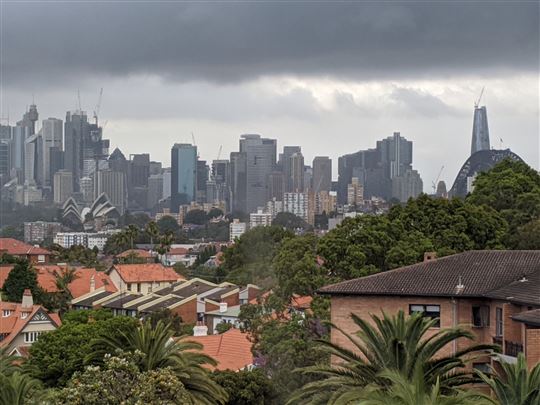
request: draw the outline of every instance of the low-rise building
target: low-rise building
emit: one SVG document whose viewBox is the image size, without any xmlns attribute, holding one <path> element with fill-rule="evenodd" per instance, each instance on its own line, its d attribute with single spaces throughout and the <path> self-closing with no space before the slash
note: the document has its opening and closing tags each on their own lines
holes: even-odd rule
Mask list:
<svg viewBox="0 0 540 405">
<path fill-rule="evenodd" d="M 371 323 L 370 315 L 393 314 L 401 310 L 408 314 L 418 312 L 427 317 L 439 319 L 437 326 L 430 331 L 430 336 L 443 328 L 462 327 L 472 331 L 476 343 L 495 343 L 501 346 L 503 355 L 499 357 L 500 361 L 514 361 L 518 353 L 523 352 L 530 366 L 540 362 L 540 351 L 537 346 L 540 339 L 540 320 L 537 313 L 540 308 L 540 251 L 470 251 L 437 259 L 435 255 L 427 253 L 424 262 L 324 287 L 318 292 L 331 297 L 331 322 L 339 327 L 332 330 L 331 338 L 334 343 L 353 349 L 350 342 L 339 330 L 352 334 L 358 330 L 350 316 L 351 312 Z M 470 343 L 464 340 L 460 340 L 442 350 L 451 354 L 466 348 Z M 484 367 L 490 364 L 476 364 L 477 367 Z"/>
<path fill-rule="evenodd" d="M 161 263 L 145 263 L 143 264 L 115 264 L 107 272 L 112 282 L 119 291 L 128 291 L 146 294 L 150 293 L 160 288 L 168 286 L 180 280 L 185 280 L 182 276 L 176 273 L 172 268 L 163 266 Z"/>
<path fill-rule="evenodd" d="M 272 216 L 271 214 L 266 212 L 261 209 L 257 209 L 259 210 L 255 213 L 251 213 L 250 216 L 250 228 L 253 228 L 259 226 L 270 226 L 272 222 Z"/>
<path fill-rule="evenodd" d="M 27 357 L 29 347 L 43 334 L 54 330 L 61 325 L 61 321 L 57 313 L 48 313 L 45 308 L 40 305 L 34 305 L 32 294 L 28 288 L 23 292 L 22 303 L 4 302 L 0 301 L 0 348 L 7 347 L 8 354 L 12 354 L 20 356 Z"/>
<path fill-rule="evenodd" d="M 31 245 L 12 238 L 0 238 L 0 255 L 7 254 L 16 258 L 25 259 L 33 263 L 48 263 L 51 255 L 51 252 L 36 245 Z"/>
<path fill-rule="evenodd" d="M 247 228 L 247 224 L 243 222 L 242 221 L 241 223 L 239 219 L 233 219 L 233 220 L 229 225 L 229 231 L 230 241 L 234 241 L 246 232 Z"/>
</svg>

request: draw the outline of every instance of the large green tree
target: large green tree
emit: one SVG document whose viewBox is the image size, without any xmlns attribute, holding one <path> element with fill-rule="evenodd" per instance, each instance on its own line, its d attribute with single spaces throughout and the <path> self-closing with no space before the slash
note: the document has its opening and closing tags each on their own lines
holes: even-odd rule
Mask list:
<svg viewBox="0 0 540 405">
<path fill-rule="evenodd" d="M 37 283 L 37 273 L 30 263 L 26 260 L 19 260 L 10 272 L 5 281 L 2 289 L 7 301 L 16 302 L 21 302 L 24 290 L 29 288 L 34 298 L 35 302 L 39 303 L 44 293 Z"/>
<path fill-rule="evenodd" d="M 307 384 L 294 394 L 290 400 L 291 404 L 325 403 L 331 399 L 335 401 L 346 399 L 350 402 L 358 402 L 364 398 L 364 388 L 369 385 L 388 389 L 393 382 L 380 373 L 389 370 L 399 374 L 412 383 L 420 372 L 425 389 L 429 390 L 438 385 L 445 394 L 454 392 L 457 387 L 477 381 L 477 377 L 463 369 L 473 355 L 485 355 L 490 351 L 497 351 L 497 346 L 485 344 L 473 344 L 467 348 L 448 355 L 441 352 L 444 347 L 459 339 L 473 340 L 474 336 L 471 332 L 461 328 L 442 329 L 428 337 L 430 330 L 437 324 L 438 320 L 425 317 L 421 314 L 414 314 L 407 317 L 402 310 L 395 315 L 389 316 L 385 314 L 381 317 L 372 314 L 372 323 L 353 314 L 351 316 L 359 331 L 353 336 L 341 331 L 351 344 L 351 349 L 325 340 L 320 341 L 323 350 L 330 355 L 339 360 L 339 365 L 320 365 L 305 368 L 304 372 L 311 376 L 317 376 L 321 379 Z"/>
<path fill-rule="evenodd" d="M 64 386 L 75 372 L 84 370 L 84 360 L 92 351 L 92 344 L 94 340 L 103 335 L 114 337 L 135 329 L 138 320 L 127 317 L 114 317 L 110 315 L 103 315 L 100 311 L 96 317 L 92 317 L 92 312 L 76 311 L 81 316 L 72 316 L 68 313 L 64 319 L 62 326 L 54 331 L 42 335 L 39 340 L 31 346 L 29 360 L 25 364 L 31 375 L 40 380 L 47 386 L 51 387 Z M 81 315 L 91 315 L 85 317 Z"/>
<path fill-rule="evenodd" d="M 255 369 L 251 371 L 247 370 L 242 370 L 237 372 L 229 371 L 216 371 L 211 374 L 212 379 L 226 390 L 228 394 L 228 398 L 227 405 L 264 405 L 271 404 L 275 396 L 274 388 L 271 379 L 260 369 Z"/>
</svg>

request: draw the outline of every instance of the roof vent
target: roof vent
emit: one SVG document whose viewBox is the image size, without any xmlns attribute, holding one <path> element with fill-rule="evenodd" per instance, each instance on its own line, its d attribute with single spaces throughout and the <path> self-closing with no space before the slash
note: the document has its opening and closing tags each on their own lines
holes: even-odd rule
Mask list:
<svg viewBox="0 0 540 405">
<path fill-rule="evenodd" d="M 519 281 L 520 282 L 526 282 L 529 280 L 526 278 L 527 277 L 523 275 Z"/>
<path fill-rule="evenodd" d="M 461 294 L 463 291 L 465 287 L 462 283 L 462 279 L 460 275 L 458 279 L 458 284 L 456 286 L 456 294 Z"/>
<path fill-rule="evenodd" d="M 427 262 L 432 261 L 437 259 L 437 253 L 435 252 L 425 252 L 424 255 L 424 262 Z"/>
</svg>

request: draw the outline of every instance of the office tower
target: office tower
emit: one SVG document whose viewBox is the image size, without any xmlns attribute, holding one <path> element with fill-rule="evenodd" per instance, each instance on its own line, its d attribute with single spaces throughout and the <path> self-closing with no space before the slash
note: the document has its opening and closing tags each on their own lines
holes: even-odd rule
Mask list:
<svg viewBox="0 0 540 405">
<path fill-rule="evenodd" d="M 64 160 L 65 168 L 73 173 L 74 183 L 74 190 L 78 192 L 79 186 L 79 179 L 84 176 L 82 172 L 85 160 L 100 160 L 108 158 L 109 146 L 109 140 L 102 139 L 102 128 L 95 123 L 89 123 L 86 112 L 78 110 L 71 112 L 67 111 L 64 126 L 64 135 L 65 155 Z"/>
<path fill-rule="evenodd" d="M 126 207 L 126 185 L 124 173 L 108 169 L 97 172 L 97 197 L 103 193 L 107 195 L 111 204 L 115 206 L 121 215 L 123 215 Z"/>
<path fill-rule="evenodd" d="M 63 204 L 68 198 L 72 196 L 73 192 L 73 176 L 71 172 L 67 170 L 61 170 L 56 172 L 53 176 L 53 188 L 54 202 L 57 204 Z"/>
<path fill-rule="evenodd" d="M 40 152 L 42 150 L 41 145 L 41 138 L 38 134 L 34 134 L 25 140 L 25 165 L 24 180 L 26 184 L 38 184 L 40 175 L 40 168 L 42 167 L 41 163 Z"/>
<path fill-rule="evenodd" d="M 171 168 L 166 168 L 164 169 L 163 170 L 163 190 L 162 199 L 166 199 L 171 197 Z"/>
<path fill-rule="evenodd" d="M 147 204 L 147 208 L 151 209 L 156 206 L 161 199 L 163 192 L 164 179 L 162 174 L 154 174 L 149 176 L 148 183 Z"/>
<path fill-rule="evenodd" d="M 261 136 L 256 134 L 246 134 L 241 136 L 240 145 L 240 151 L 246 154 L 247 181 L 246 188 L 246 212 L 255 212 L 257 207 L 264 206 L 266 202 L 266 193 L 268 176 L 274 169 L 276 162 L 276 152 L 277 142 L 275 139 L 261 138 Z"/>
<path fill-rule="evenodd" d="M 216 199 L 219 201 L 224 201 L 227 209 L 229 212 L 231 210 L 230 189 L 230 164 L 229 160 L 223 159 L 218 160 L 214 160 L 212 163 L 212 180 L 214 181 L 216 188 Z M 208 195 L 206 199 L 209 199 Z"/>
<path fill-rule="evenodd" d="M 12 139 L 13 127 L 9 125 L 4 125 L 0 124 L 0 142 L 3 141 L 9 142 Z"/>
<path fill-rule="evenodd" d="M 380 150 L 380 156 L 382 165 L 385 171 L 385 175 L 390 179 L 404 174 L 408 170 L 412 170 L 412 142 L 400 136 L 400 132 L 394 132 L 393 136 L 377 142 L 377 149 Z"/>
<path fill-rule="evenodd" d="M 313 190 L 316 194 L 321 191 L 331 191 L 332 175 L 332 162 L 330 158 L 326 156 L 316 156 L 313 161 L 313 175 L 312 184 Z"/>
<path fill-rule="evenodd" d="M 201 160 L 197 160 L 196 181 L 196 197 L 195 199 L 197 203 L 202 204 L 206 202 L 206 189 L 208 178 L 209 173 L 209 169 L 205 161 Z"/>
<path fill-rule="evenodd" d="M 473 121 L 473 127 L 471 147 L 471 155 L 479 151 L 484 150 L 490 150 L 490 141 L 486 107 L 484 106 L 481 107 L 475 106 Z"/>
<path fill-rule="evenodd" d="M 171 150 L 171 161 L 172 165 L 171 172 L 171 212 L 175 213 L 179 213 L 179 206 L 191 203 L 195 200 L 196 186 L 197 162 L 197 147 L 190 144 L 175 144 Z"/>
<path fill-rule="evenodd" d="M 55 174 L 50 172 L 51 161 L 50 156 L 50 152 L 51 148 L 56 148 L 62 151 L 63 143 L 62 120 L 54 118 L 49 118 L 42 121 L 41 135 L 42 139 L 42 162 L 43 166 L 42 168 L 43 186 L 48 186 L 52 184 L 52 175 Z"/>
<path fill-rule="evenodd" d="M 292 178 L 292 173 L 291 162 L 290 158 L 296 153 L 301 153 L 301 146 L 283 146 L 283 152 L 279 156 L 279 160 L 277 165 L 278 170 L 282 171 L 284 175 L 284 192 L 289 192 L 293 191 Z"/>
<path fill-rule="evenodd" d="M 10 145 L 8 140 L 0 140 L 0 183 L 4 183 L 8 179 L 10 170 Z"/>
<path fill-rule="evenodd" d="M 38 120 L 39 116 L 36 104 L 31 104 L 27 112 L 23 114 L 23 117 L 21 121 L 17 122 L 17 126 L 27 128 L 27 137 L 35 134 L 36 133 L 35 129 L 35 125 Z"/>
<path fill-rule="evenodd" d="M 353 177 L 351 182 L 348 186 L 347 199 L 347 204 L 349 205 L 358 206 L 363 205 L 364 195 L 364 189 L 362 184 L 360 183 L 358 178 Z"/>
<path fill-rule="evenodd" d="M 97 196 L 95 194 L 96 191 L 94 185 L 94 178 L 92 177 L 82 177 L 79 182 L 81 195 L 84 202 L 89 204 L 93 202 Z"/>
<path fill-rule="evenodd" d="M 288 180 L 290 187 L 289 191 L 296 192 L 304 192 L 304 157 L 300 152 L 296 152 L 290 156 L 289 160 L 290 170 L 290 176 Z"/>
<path fill-rule="evenodd" d="M 53 147 L 49 149 L 49 171 L 51 179 L 52 179 L 55 173 L 60 170 L 64 168 L 64 153 L 62 149 L 58 147 Z"/>
<path fill-rule="evenodd" d="M 313 170 L 311 166 L 304 166 L 304 189 L 303 191 L 307 193 L 312 191 L 313 187 L 312 180 L 313 182 Z"/>
<path fill-rule="evenodd" d="M 10 145 L 10 167 L 16 171 L 18 176 L 21 184 L 23 181 L 24 172 L 25 148 L 25 143 L 26 139 L 29 135 L 30 131 L 27 127 L 16 125 L 18 126 L 13 127 L 12 135 L 12 139 Z"/>
<path fill-rule="evenodd" d="M 416 170 L 407 170 L 406 172 L 399 176 L 394 177 L 392 180 L 392 198 L 396 198 L 401 202 L 407 202 L 409 198 L 416 198 L 423 190 L 423 183 L 419 174 Z"/>
<path fill-rule="evenodd" d="M 283 201 L 284 185 L 285 181 L 283 172 L 279 171 L 274 171 L 268 175 L 267 186 L 267 200 L 275 199 L 279 201 Z"/>
<path fill-rule="evenodd" d="M 284 193 L 283 209 L 285 213 L 286 212 L 291 213 L 301 218 L 305 221 L 308 222 L 308 205 L 309 207 L 308 194 L 306 193 L 292 193 Z"/>
<path fill-rule="evenodd" d="M 145 153 L 146 154 L 131 154 L 129 164 L 129 174 L 128 178 L 129 188 L 138 187 L 145 187 L 148 185 L 148 181 L 150 174 L 150 155 Z"/>
<path fill-rule="evenodd" d="M 247 211 L 247 154 L 242 152 L 232 152 L 230 155 L 230 177 L 231 211 L 233 212 L 238 211 L 246 213 Z"/>
</svg>

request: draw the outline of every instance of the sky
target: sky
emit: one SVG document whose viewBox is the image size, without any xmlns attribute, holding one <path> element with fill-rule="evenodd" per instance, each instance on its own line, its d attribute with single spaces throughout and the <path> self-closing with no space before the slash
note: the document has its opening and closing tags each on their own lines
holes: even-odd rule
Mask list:
<svg viewBox="0 0 540 405">
<path fill-rule="evenodd" d="M 487 107 L 492 147 L 512 149 L 534 168 L 539 169 L 539 3 L 535 1 L 437 1 L 433 2 L 385 1 L 287 1 L 184 2 L 168 1 L 0 1 L 1 78 L 0 117 L 16 122 L 34 98 L 41 119 L 49 117 L 65 118 L 66 111 L 77 109 L 79 92 L 82 108 L 92 115 L 103 87 L 103 96 L 99 116 L 112 150 L 118 146 L 126 156 L 132 153 L 150 153 L 152 159 L 170 165 L 170 148 L 175 142 L 196 142 L 202 159 L 215 160 L 222 146 L 221 159 L 238 149 L 239 135 L 252 132 L 278 140 L 278 151 L 285 145 L 301 145 L 307 165 L 316 156 L 330 156 L 333 160 L 333 178 L 337 179 L 337 156 L 376 146 L 375 141 L 398 132 L 413 143 L 413 165 L 423 177 L 425 191 L 429 193 L 438 175 L 451 186 L 458 171 L 470 154 L 473 108 L 482 88 L 486 87 L 480 104 Z"/>
</svg>

